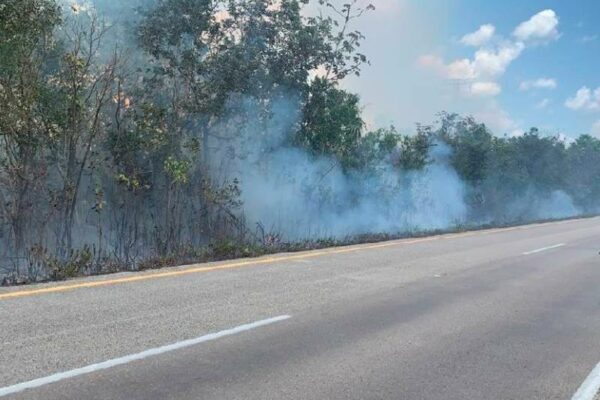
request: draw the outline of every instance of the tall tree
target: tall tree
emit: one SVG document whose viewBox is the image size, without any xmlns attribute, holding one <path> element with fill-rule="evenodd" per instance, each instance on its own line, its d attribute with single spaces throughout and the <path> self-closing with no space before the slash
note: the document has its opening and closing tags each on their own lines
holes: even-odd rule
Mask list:
<svg viewBox="0 0 600 400">
<path fill-rule="evenodd" d="M 36 217 L 40 217 L 39 204 L 44 202 L 44 188 L 40 186 L 47 169 L 44 159 L 44 150 L 48 141 L 56 134 L 58 127 L 52 117 L 56 105 L 50 80 L 57 68 L 56 43 L 53 38 L 53 31 L 61 21 L 60 9 L 53 0 L 5 0 L 0 5 L 0 182 L 0 205 L 2 212 L 2 219 L 8 220 L 13 244 L 13 253 L 20 257 L 26 245 L 26 237 L 36 225 L 43 225 L 39 219 L 35 224 Z"/>
</svg>

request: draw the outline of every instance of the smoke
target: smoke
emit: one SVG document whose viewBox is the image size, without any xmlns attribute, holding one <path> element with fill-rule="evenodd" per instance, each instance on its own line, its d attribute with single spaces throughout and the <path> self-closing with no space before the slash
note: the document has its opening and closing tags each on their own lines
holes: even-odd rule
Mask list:
<svg viewBox="0 0 600 400">
<path fill-rule="evenodd" d="M 403 171 L 384 160 L 375 168 L 367 172 L 344 171 L 335 159 L 328 157 L 316 157 L 290 144 L 300 117 L 300 103 L 294 95 L 270 98 L 270 115 L 266 120 L 255 111 L 260 109 L 259 101 L 251 98 L 238 99 L 230 102 L 230 115 L 213 129 L 215 137 L 223 138 L 232 126 L 238 126 L 237 136 L 226 141 L 218 139 L 212 143 L 213 171 L 220 171 L 215 178 L 228 180 L 239 179 L 245 217 L 254 224 L 260 224 L 267 231 L 281 234 L 287 239 L 299 239 L 319 237 L 334 237 L 370 233 L 393 233 L 448 228 L 464 222 L 467 215 L 467 206 L 464 200 L 465 187 L 456 173 L 449 165 L 450 148 L 440 142 L 431 151 L 431 164 L 421 171 Z"/>
<path fill-rule="evenodd" d="M 450 229 L 456 226 L 568 217 L 582 213 L 564 191 L 518 190 L 501 174 L 496 173 L 488 199 L 472 199 L 482 191 L 464 182 L 452 165 L 452 148 L 440 140 L 430 148 L 428 165 L 418 170 L 404 170 L 387 159 L 381 159 L 376 165 L 354 170 L 344 168 L 335 157 L 316 156 L 300 148 L 293 140 L 303 118 L 301 97 L 280 88 L 278 92 L 261 98 L 232 94 L 223 117 L 216 121 L 210 116 L 197 116 L 203 121 L 184 121 L 180 127 L 186 138 L 205 140 L 197 147 L 179 143 L 151 154 L 142 154 L 145 150 L 135 148 L 131 155 L 134 172 L 141 171 L 143 186 L 137 187 L 119 167 L 109 164 L 112 156 L 106 142 L 95 143 L 94 151 L 99 151 L 94 166 L 83 174 L 73 228 L 73 249 L 91 245 L 98 260 L 117 258 L 125 265 L 131 265 L 145 257 L 170 255 L 185 247 L 199 247 L 226 237 L 235 237 L 245 226 L 230 221 L 231 213 L 237 213 L 250 229 L 256 227 L 266 233 L 279 235 L 287 241 L 385 233 L 395 234 Z M 106 28 L 101 47 L 94 55 L 101 62 L 112 57 L 116 50 L 124 56 L 125 86 L 131 75 L 131 91 L 145 91 L 145 75 L 153 63 L 136 41 L 135 29 L 143 14 L 142 9 L 150 7 L 159 0 L 134 0 L 123 2 L 108 0 L 85 1 L 59 0 L 63 6 L 66 22 L 56 35 L 68 39 L 68 30 L 86 28 L 98 16 Z M 48 174 L 42 184 L 44 197 L 36 198 L 34 193 L 30 203 L 33 216 L 23 228 L 27 239 L 23 249 L 38 246 L 51 254 L 56 249 L 62 221 L 54 209 L 54 193 L 62 184 L 56 172 Z M 214 185 L 209 190 L 237 182 L 239 186 L 241 207 L 235 205 L 225 211 L 212 209 L 213 199 L 205 194 L 207 173 Z M 0 254 L 16 266 L 25 265 L 24 258 L 11 242 L 11 228 L 7 222 L 0 226 Z M 174 185 L 165 173 L 164 156 L 171 156 L 171 151 L 184 168 L 190 163 L 190 174 Z M 102 120 L 106 127 L 113 128 L 113 109 Z M 153 101 L 161 102 L 161 95 L 148 90 Z M 209 127 L 195 132 L 194 126 Z M 278 87 L 266 83 L 256 87 Z M 204 157 L 198 157 L 197 151 L 205 151 Z M 134 98 L 132 109 L 138 104 Z"/>
<path fill-rule="evenodd" d="M 529 190 L 525 195 L 511 202 L 506 209 L 510 211 L 508 216 L 508 220 L 537 220 L 566 218 L 580 215 L 584 212 L 576 206 L 571 198 L 568 194 L 561 190 L 552 191 L 550 194 L 545 196 L 537 191 L 533 190 Z"/>
<path fill-rule="evenodd" d="M 89 24 L 90 20 L 94 17 L 98 18 L 102 28 L 107 28 L 103 36 L 103 46 L 99 49 L 101 53 L 111 54 L 116 49 L 126 51 L 129 57 L 140 57 L 143 55 L 139 51 L 135 42 L 136 38 L 136 28 L 146 11 L 151 10 L 158 0 L 129 0 L 125 1 L 105 0 L 57 0 L 57 2 L 62 8 L 64 17 L 68 23 L 75 21 L 85 24 Z"/>
<path fill-rule="evenodd" d="M 258 225 L 268 232 L 279 233 L 289 240 L 332 236 L 337 237 L 370 233 L 395 233 L 445 229 L 466 223 L 474 225 L 492 222 L 570 217 L 582 213 L 564 191 L 555 191 L 548 195 L 532 189 L 523 194 L 516 193 L 508 204 L 501 205 L 501 209 L 488 209 L 475 218 L 469 206 L 468 195 L 470 189 L 451 166 L 451 149 L 445 143 L 437 142 L 430 150 L 430 164 L 421 170 L 405 171 L 382 159 L 379 165 L 366 171 L 345 171 L 336 159 L 324 156 L 316 157 L 292 144 L 292 139 L 302 118 L 300 98 L 294 94 L 284 92 L 270 96 L 266 110 L 263 100 L 248 97 L 232 96 L 224 117 L 211 128 L 211 137 L 208 141 L 212 178 L 217 182 L 239 181 L 242 205 L 241 212 L 252 225 Z M 117 2 L 110 0 L 61 0 L 67 12 L 78 14 L 96 12 L 110 25 L 107 43 L 116 44 L 127 51 L 128 58 L 137 60 L 136 64 L 145 64 L 145 57 L 135 45 L 134 29 L 143 10 L 149 10 L 158 0 L 133 0 L 126 2 Z"/>
<path fill-rule="evenodd" d="M 449 164 L 450 149 L 441 142 L 431 149 L 431 164 L 421 171 L 403 171 L 386 160 L 381 160 L 380 165 L 367 171 L 345 171 L 336 159 L 329 157 L 314 157 L 291 143 L 302 117 L 300 99 L 294 93 L 278 93 L 268 99 L 267 116 L 257 110 L 264 110 L 264 105 L 259 99 L 232 96 L 225 117 L 212 127 L 209 148 L 212 179 L 222 183 L 238 180 L 241 190 L 242 213 L 252 226 L 260 225 L 265 231 L 281 234 L 288 240 L 322 237 L 339 237 L 368 233 L 394 233 L 420 230 L 445 229 L 465 222 L 468 212 L 465 197 L 465 186 Z M 70 18 L 79 20 L 98 15 L 110 27 L 106 34 L 104 52 L 107 58 L 115 45 L 127 51 L 127 58 L 139 65 L 144 63 L 144 55 L 136 48 L 133 30 L 139 20 L 141 10 L 151 8 L 157 0 L 133 0 L 126 2 L 117 2 L 110 0 L 60 0 L 66 15 Z"/>
<path fill-rule="evenodd" d="M 316 157 L 291 144 L 301 116 L 300 102 L 296 96 L 288 94 L 271 97 L 269 101 L 269 115 L 266 119 L 260 111 L 263 103 L 253 98 L 235 98 L 230 101 L 227 115 L 213 127 L 213 139 L 211 143 L 212 169 L 216 180 L 239 180 L 243 213 L 251 224 L 259 224 L 265 231 L 279 234 L 289 240 L 323 237 L 344 237 L 350 235 L 377 233 L 412 233 L 420 231 L 450 229 L 462 224 L 477 225 L 492 223 L 572 217 L 583 213 L 565 192 L 558 190 L 547 193 L 532 188 L 520 196 L 516 191 L 507 204 L 490 206 L 478 217 L 474 216 L 468 204 L 469 187 L 451 166 L 452 151 L 444 142 L 436 142 L 429 152 L 430 163 L 423 170 L 405 171 L 383 159 L 376 168 L 366 171 L 344 170 L 334 158 L 322 156 Z M 235 136 L 227 138 L 234 131 Z"/>
</svg>

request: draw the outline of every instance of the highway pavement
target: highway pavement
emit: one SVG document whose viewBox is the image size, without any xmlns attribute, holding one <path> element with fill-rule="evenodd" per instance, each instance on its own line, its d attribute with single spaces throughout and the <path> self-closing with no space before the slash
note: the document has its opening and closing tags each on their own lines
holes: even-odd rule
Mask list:
<svg viewBox="0 0 600 400">
<path fill-rule="evenodd" d="M 136 273 L 127 273 L 48 284 L 0 289 L 0 399 L 108 399 L 113 400 L 212 399 L 553 399 L 596 400 L 600 381 L 600 218 L 590 218 L 321 250 Z"/>
</svg>

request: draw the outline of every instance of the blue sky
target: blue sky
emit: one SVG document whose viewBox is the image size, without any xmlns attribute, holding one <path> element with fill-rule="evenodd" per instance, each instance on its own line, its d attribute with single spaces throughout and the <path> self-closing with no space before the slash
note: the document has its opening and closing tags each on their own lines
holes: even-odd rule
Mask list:
<svg viewBox="0 0 600 400">
<path fill-rule="evenodd" d="M 362 78 L 349 80 L 347 86 L 362 96 L 368 122 L 374 126 L 392 123 L 403 130 L 412 130 L 416 122 L 429 123 L 435 119 L 435 114 L 442 110 L 472 115 L 489 125 L 496 134 L 517 134 L 535 125 L 546 133 L 574 137 L 582 133 L 600 134 L 600 27 L 597 23 L 600 13 L 600 0 L 557 1 L 519 0 L 373 0 L 377 10 L 359 21 L 356 27 L 368 36 L 362 50 L 371 58 L 372 66 L 365 68 Z"/>
</svg>

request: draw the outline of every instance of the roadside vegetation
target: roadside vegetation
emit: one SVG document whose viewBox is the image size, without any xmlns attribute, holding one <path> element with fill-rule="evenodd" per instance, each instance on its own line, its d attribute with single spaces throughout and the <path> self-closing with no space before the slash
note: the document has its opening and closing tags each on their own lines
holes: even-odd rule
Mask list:
<svg viewBox="0 0 600 400">
<path fill-rule="evenodd" d="M 353 28 L 356 19 L 376 8 L 356 0 L 344 5 L 317 0 L 160 0 L 137 3 L 131 14 L 118 20 L 85 4 L 53 0 L 5 0 L 0 3 L 0 282 L 8 285 L 104 273 L 315 248 L 466 227 L 491 226 L 596 213 L 600 198 L 600 140 L 584 134 L 571 143 L 532 129 L 515 138 L 496 134 L 474 119 L 444 112 L 432 125 L 417 125 L 415 132 L 398 132 L 394 127 L 366 128 L 358 95 L 346 91 L 341 82 L 369 64 L 359 48 L 364 36 Z M 443 182 L 456 175 L 453 191 L 460 195 L 452 213 L 442 190 L 424 195 L 435 171 Z M 294 219 L 269 215 L 256 210 L 272 197 L 294 205 Z M 394 224 L 395 217 L 420 212 L 425 218 Z M 320 225 L 322 219 L 339 228 L 331 231 Z M 315 229 L 292 229 L 299 226 L 297 220 Z M 266 182 L 255 176 L 277 176 Z"/>
</svg>

